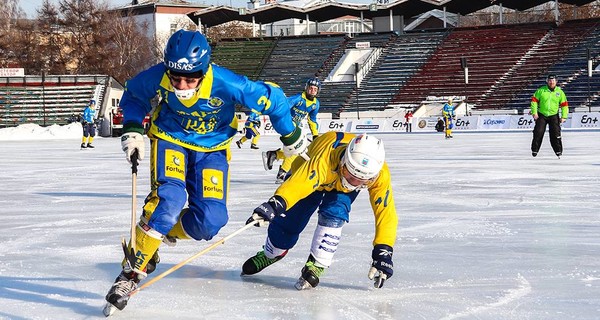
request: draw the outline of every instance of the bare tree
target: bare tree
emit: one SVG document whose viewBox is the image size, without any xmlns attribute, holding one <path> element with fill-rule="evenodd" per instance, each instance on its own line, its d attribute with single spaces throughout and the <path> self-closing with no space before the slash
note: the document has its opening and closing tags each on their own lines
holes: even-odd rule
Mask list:
<svg viewBox="0 0 600 320">
<path fill-rule="evenodd" d="M 37 58 L 42 66 L 42 69 L 49 74 L 65 74 L 70 61 L 69 50 L 66 45 L 69 43 L 70 34 L 63 31 L 60 22 L 60 16 L 57 7 L 48 0 L 44 0 L 41 7 L 37 11 L 37 28 L 39 32 L 39 36 L 37 40 L 40 49 L 37 53 Z"/>
<path fill-rule="evenodd" d="M 103 58 L 101 68 L 105 74 L 109 74 L 122 83 L 144 69 L 150 66 L 156 62 L 157 58 L 153 51 L 153 41 L 146 36 L 148 26 L 144 25 L 140 26 L 135 23 L 134 19 L 129 16 L 123 17 L 119 14 L 115 12 L 105 12 L 103 16 L 104 23 L 100 31 L 106 35 L 108 39 L 99 53 Z"/>
<path fill-rule="evenodd" d="M 248 37 L 252 37 L 252 30 L 251 26 L 247 23 L 238 21 L 233 21 L 209 28 L 206 34 L 208 38 L 212 41 L 218 41 L 225 38 L 233 38 Z"/>
<path fill-rule="evenodd" d="M 11 27 L 11 21 L 24 17 L 24 13 L 23 12 L 18 5 L 19 1 L 17 0 L 0 0 L 0 33 L 3 30 L 8 31 Z"/>
</svg>

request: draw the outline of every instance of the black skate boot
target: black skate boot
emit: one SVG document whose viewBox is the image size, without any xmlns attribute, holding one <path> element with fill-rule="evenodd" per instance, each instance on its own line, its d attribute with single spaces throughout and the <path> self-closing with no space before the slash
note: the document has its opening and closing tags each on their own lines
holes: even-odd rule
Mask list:
<svg viewBox="0 0 600 320">
<path fill-rule="evenodd" d="M 267 151 L 262 153 L 263 164 L 266 171 L 272 170 L 274 162 L 275 162 L 277 156 L 275 151 Z"/>
<path fill-rule="evenodd" d="M 256 144 L 252 143 L 251 145 L 251 149 L 259 149 L 259 148 Z"/>
<path fill-rule="evenodd" d="M 137 274 L 136 272 L 129 270 L 129 271 L 124 269 L 121 273 L 116 279 L 105 298 L 108 303 L 104 311 L 105 316 L 108 316 L 114 312 L 114 308 L 110 308 L 109 304 L 115 307 L 120 310 L 124 309 L 129 299 L 129 294 L 137 288 L 138 284 L 146 275 L 144 274 Z"/>
<path fill-rule="evenodd" d="M 96 148 L 90 143 L 88 143 L 87 146 L 87 148 Z"/>
<path fill-rule="evenodd" d="M 129 294 L 137 288 L 139 282 L 145 278 L 149 274 L 156 270 L 156 266 L 161 261 L 157 250 L 150 259 L 145 269 L 146 272 L 136 272 L 132 271 L 128 264 L 126 265 L 120 275 L 116 279 L 105 298 L 107 302 L 103 310 L 104 315 L 107 317 L 113 314 L 117 310 L 123 310 L 127 304 L 129 299 Z"/>
<path fill-rule="evenodd" d="M 242 144 L 241 141 L 237 140 L 239 141 L 236 141 L 236 146 L 237 144 L 238 148 L 242 148 Z"/>
<path fill-rule="evenodd" d="M 252 275 L 257 273 L 261 271 L 270 265 L 282 259 L 287 254 L 288 250 L 287 250 L 282 254 L 274 258 L 268 258 L 265 254 L 263 249 L 254 256 L 250 258 L 244 263 L 242 267 L 242 271 L 241 275 Z"/>
<path fill-rule="evenodd" d="M 81 145 L 81 149 L 87 148 L 87 144 L 86 143 L 82 143 Z"/>
<path fill-rule="evenodd" d="M 302 290 L 316 287 L 319 283 L 319 278 L 325 273 L 325 268 L 320 266 L 315 265 L 316 261 L 311 253 L 305 265 L 301 271 L 301 276 L 296 283 L 295 286 L 297 290 Z"/>
</svg>

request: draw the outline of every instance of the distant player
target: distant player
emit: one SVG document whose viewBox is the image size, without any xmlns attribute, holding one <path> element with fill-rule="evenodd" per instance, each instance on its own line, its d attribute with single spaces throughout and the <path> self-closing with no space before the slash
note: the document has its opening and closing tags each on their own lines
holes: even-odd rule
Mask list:
<svg viewBox="0 0 600 320">
<path fill-rule="evenodd" d="M 82 119 L 83 135 L 82 139 L 81 148 L 95 148 L 92 144 L 95 134 L 96 134 L 95 129 L 96 129 L 95 124 L 95 110 L 96 104 L 95 100 L 90 100 L 89 104 L 84 110 Z"/>
<path fill-rule="evenodd" d="M 450 97 L 445 105 L 443 106 L 442 113 L 444 119 L 445 131 L 445 135 L 446 139 L 451 138 L 453 138 L 452 134 L 452 130 L 454 126 L 455 114 L 453 103 L 453 101 Z"/>
<path fill-rule="evenodd" d="M 300 127 L 302 122 L 306 117 L 313 139 L 317 137 L 318 131 L 317 115 L 320 107 L 320 103 L 317 97 L 321 89 L 321 82 L 317 77 L 307 80 L 304 92 L 291 96 L 288 100 L 292 108 L 291 112 L 295 123 Z M 279 168 L 276 178 L 276 183 L 281 183 L 290 169 L 295 156 L 289 157 L 285 157 L 281 149 L 263 152 L 263 163 L 266 170 L 271 170 L 275 161 L 283 159 L 283 163 Z"/>
<path fill-rule="evenodd" d="M 544 134 L 548 124 L 549 131 L 550 142 L 554 152 L 560 158 L 563 150 L 560 125 L 568 119 L 568 102 L 565 94 L 561 88 L 557 84 L 557 79 L 556 75 L 548 75 L 547 80 L 547 84 L 536 90 L 532 98 L 530 106 L 531 113 L 535 121 L 535 126 L 533 130 L 533 137 L 531 145 L 532 156 L 536 158 L 542 143 Z"/>
<path fill-rule="evenodd" d="M 260 134 L 258 130 L 260 128 L 261 124 L 260 116 L 256 112 L 252 111 L 249 115 L 245 123 L 245 129 L 244 127 L 245 132 L 243 137 L 236 141 L 236 145 L 240 148 L 242 147 L 242 144 L 248 140 L 251 140 L 251 149 L 259 149 L 258 145 L 258 141 L 260 137 Z"/>
<path fill-rule="evenodd" d="M 294 161 L 290 177 L 283 182 L 268 201 L 256 208 L 246 223 L 251 223 L 258 220 L 259 225 L 268 225 L 268 235 L 263 249 L 244 263 L 242 269 L 242 276 L 255 274 L 283 258 L 295 245 L 313 213 L 318 210 L 318 222 L 313 238 L 309 256 L 301 271 L 301 275 L 295 287 L 299 290 L 316 287 L 325 271 L 331 264 L 341 238 L 343 225 L 348 222 L 352 204 L 361 190 L 367 190 L 375 220 L 371 267 L 368 272 L 368 278 L 374 280 L 375 287 L 380 288 L 393 274 L 392 253 L 396 238 L 398 223 L 389 168 L 385 162 L 385 152 L 383 142 L 373 136 L 330 131 L 321 135 L 310 144 L 308 151 L 309 160 L 299 157 Z"/>
</svg>

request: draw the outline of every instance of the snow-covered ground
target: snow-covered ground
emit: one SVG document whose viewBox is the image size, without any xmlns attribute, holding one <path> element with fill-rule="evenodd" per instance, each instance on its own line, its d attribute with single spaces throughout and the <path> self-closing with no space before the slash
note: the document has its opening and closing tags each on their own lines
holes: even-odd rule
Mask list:
<svg viewBox="0 0 600 320">
<path fill-rule="evenodd" d="M 286 258 L 253 277 L 240 277 L 241 264 L 261 248 L 266 230 L 260 227 L 247 230 L 135 295 L 125 310 L 114 315 L 113 319 L 523 319 L 600 319 L 600 131 L 563 132 L 565 150 L 562 159 L 555 158 L 546 136 L 538 158 L 530 156 L 531 132 L 477 133 L 456 133 L 453 140 L 445 140 L 441 134 L 379 135 L 386 143 L 387 159 L 393 174 L 394 191 L 400 222 L 394 259 L 395 273 L 382 289 L 374 289 L 367 277 L 374 229 L 370 207 L 364 193 L 356 200 L 333 264 L 315 290 L 297 291 L 293 286 L 307 257 L 315 218 Z M 118 138 L 95 138 L 95 150 L 80 150 L 80 128 L 78 124 L 46 130 L 32 126 L 0 130 L 0 319 L 78 319 L 101 318 L 105 294 L 120 270 L 120 238 L 129 234 L 131 194 L 131 169 L 124 158 Z M 259 150 L 232 148 L 230 199 L 230 222 L 212 242 L 180 241 L 176 247 L 162 247 L 158 274 L 242 227 L 253 208 L 269 197 L 275 189 L 275 171 L 264 172 L 259 152 L 279 146 L 277 137 L 262 137 Z M 150 187 L 147 158 L 139 169 L 137 201 L 139 208 Z"/>
</svg>

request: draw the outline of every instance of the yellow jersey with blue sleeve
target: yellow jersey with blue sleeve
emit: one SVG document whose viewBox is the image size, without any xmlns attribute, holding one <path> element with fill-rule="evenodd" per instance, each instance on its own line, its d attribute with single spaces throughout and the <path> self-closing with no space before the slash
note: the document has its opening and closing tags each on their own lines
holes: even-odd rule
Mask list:
<svg viewBox="0 0 600 320">
<path fill-rule="evenodd" d="M 291 106 L 291 113 L 293 121 L 298 125 L 301 123 L 304 118 L 306 118 L 310 129 L 313 136 L 318 136 L 318 129 L 317 116 L 320 106 L 320 102 L 316 97 L 311 100 L 307 98 L 305 92 L 303 92 L 292 96 L 288 98 L 288 101 Z"/>
<path fill-rule="evenodd" d="M 152 109 L 151 100 L 158 95 L 159 102 L 151 117 L 152 123 L 148 134 L 197 151 L 213 151 L 226 149 L 237 132 L 237 119 L 234 112 L 236 104 L 243 105 L 262 114 L 269 115 L 274 128 L 281 136 L 286 136 L 293 132 L 296 126 L 291 120 L 290 107 L 283 90 L 275 84 L 261 81 L 252 81 L 225 68 L 214 64 L 210 65 L 194 96 L 188 100 L 180 100 L 176 97 L 164 64 L 159 63 L 126 82 L 125 89 L 120 104 L 124 114 L 124 130 L 130 125 L 140 125 L 143 119 Z"/>
<path fill-rule="evenodd" d="M 286 207 L 290 208 L 302 199 L 317 191 L 335 191 L 348 193 L 353 192 L 342 187 L 340 172 L 341 160 L 348 144 L 355 134 L 341 132 L 329 131 L 319 136 L 309 145 L 307 153 L 309 157 L 308 161 L 298 156 L 292 165 L 291 176 L 280 185 L 274 194 L 281 197 L 286 203 Z M 369 197 L 375 220 L 375 236 L 372 244 L 385 244 L 393 247 L 396 239 L 398 221 L 391 183 L 391 176 L 387 163 L 384 163 L 379 175 L 365 187 L 369 193 Z"/>
</svg>

